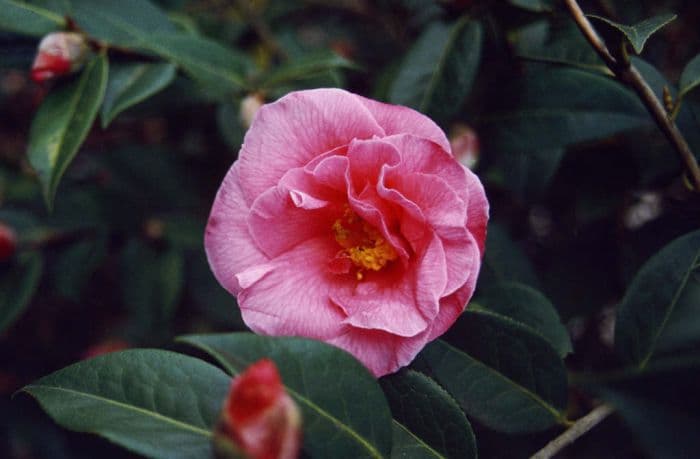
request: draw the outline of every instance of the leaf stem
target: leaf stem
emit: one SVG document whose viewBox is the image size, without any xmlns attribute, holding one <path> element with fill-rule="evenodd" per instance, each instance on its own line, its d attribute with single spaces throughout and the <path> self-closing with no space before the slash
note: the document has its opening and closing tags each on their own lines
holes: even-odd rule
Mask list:
<svg viewBox="0 0 700 459">
<path fill-rule="evenodd" d="M 614 411 L 610 405 L 602 404 L 594 409 L 585 416 L 577 420 L 572 426 L 559 436 L 550 442 L 543 448 L 534 454 L 530 459 L 548 459 L 552 457 L 567 446 L 589 431 L 603 420 Z"/>
<path fill-rule="evenodd" d="M 629 86 L 635 91 L 653 118 L 659 128 L 665 135 L 680 157 L 694 186 L 695 191 L 700 192 L 700 167 L 687 142 L 662 104 L 634 65 L 630 62 L 620 62 L 612 55 L 583 12 L 576 0 L 564 0 L 573 19 L 586 39 L 600 57 L 620 81 Z"/>
</svg>

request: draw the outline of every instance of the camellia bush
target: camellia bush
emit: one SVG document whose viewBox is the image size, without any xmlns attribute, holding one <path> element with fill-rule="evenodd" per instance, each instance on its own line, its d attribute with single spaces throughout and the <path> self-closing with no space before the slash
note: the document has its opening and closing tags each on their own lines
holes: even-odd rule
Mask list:
<svg viewBox="0 0 700 459">
<path fill-rule="evenodd" d="M 700 5 L 691 0 L 239 0 L 0 0 L 0 456 L 12 458 L 473 458 L 700 458 L 700 167 Z"/>
</svg>

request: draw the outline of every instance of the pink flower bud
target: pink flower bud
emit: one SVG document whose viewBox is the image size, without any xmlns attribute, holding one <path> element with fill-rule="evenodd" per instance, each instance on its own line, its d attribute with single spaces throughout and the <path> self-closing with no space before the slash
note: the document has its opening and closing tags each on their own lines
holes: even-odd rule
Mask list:
<svg viewBox="0 0 700 459">
<path fill-rule="evenodd" d="M 72 32 L 56 32 L 46 35 L 41 41 L 31 71 L 31 77 L 35 82 L 39 83 L 77 71 L 83 64 L 88 51 L 88 47 L 84 36 L 80 34 Z"/>
<path fill-rule="evenodd" d="M 480 148 L 478 136 L 474 130 L 468 126 L 463 124 L 459 124 L 453 127 L 450 138 L 450 144 L 454 157 L 463 165 L 470 169 L 474 169 L 478 161 Z"/>
<path fill-rule="evenodd" d="M 292 459 L 298 456 L 300 445 L 300 414 L 297 406 L 284 389 L 277 368 L 270 359 L 261 359 L 233 380 L 214 438 L 214 448 L 217 457 L 223 459 L 245 456 L 254 459 Z"/>
<path fill-rule="evenodd" d="M 16 250 L 17 243 L 17 239 L 16 234 L 12 228 L 0 222 L 0 262 L 7 260 L 13 256 Z"/>
</svg>

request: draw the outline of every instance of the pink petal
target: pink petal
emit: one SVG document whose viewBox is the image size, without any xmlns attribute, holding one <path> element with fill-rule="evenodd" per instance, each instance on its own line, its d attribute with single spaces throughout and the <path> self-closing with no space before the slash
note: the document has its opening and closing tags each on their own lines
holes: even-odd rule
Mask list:
<svg viewBox="0 0 700 459">
<path fill-rule="evenodd" d="M 388 104 L 376 101 L 359 96 L 355 96 L 368 108 L 379 124 L 384 130 L 387 136 L 397 134 L 409 133 L 416 136 L 431 140 L 439 145 L 447 152 L 451 152 L 449 141 L 440 127 L 435 124 L 431 119 L 420 113 L 407 107 Z"/>
<path fill-rule="evenodd" d="M 241 183 L 247 202 L 251 203 L 256 197 L 277 183 L 288 170 L 305 165 L 312 159 L 328 151 L 347 144 L 354 139 L 366 139 L 384 135 L 384 130 L 379 126 L 370 112 L 353 94 L 339 89 L 318 89 L 306 91 L 292 92 L 273 103 L 263 106 L 257 113 L 245 137 L 238 161 L 240 170 Z"/>
<path fill-rule="evenodd" d="M 468 196 L 469 194 L 468 208 L 467 227 L 474 237 L 480 252 L 482 258 L 483 258 L 489 215 L 489 204 L 482 184 L 478 178 L 471 170 L 464 168 L 467 175 L 468 183 Z"/>
<path fill-rule="evenodd" d="M 425 345 L 427 334 L 424 333 L 413 338 L 403 338 L 382 331 L 372 330 L 366 330 L 348 327 L 344 333 L 327 341 L 327 343 L 334 345 L 350 353 L 367 367 L 377 378 L 394 372 L 410 363 Z"/>
<path fill-rule="evenodd" d="M 277 336 L 302 336 L 318 339 L 326 339 L 338 335 L 344 327 L 342 323 L 346 316 L 329 299 L 329 294 L 339 288 L 339 283 L 348 282 L 347 278 L 334 275 L 327 270 L 327 264 L 337 250 L 337 244 L 330 238 L 316 238 L 300 244 L 269 262 L 270 268 L 265 275 L 239 293 L 238 300 L 245 323 L 256 333 Z"/>
<path fill-rule="evenodd" d="M 204 245 L 209 263 L 213 272 L 219 283 L 231 293 L 235 295 L 242 289 L 235 275 L 252 266 L 265 264 L 269 260 L 258 248 L 249 232 L 246 217 L 249 211 L 240 188 L 238 167 L 234 164 L 230 169 L 223 181 L 214 201 L 206 229 Z"/>
</svg>

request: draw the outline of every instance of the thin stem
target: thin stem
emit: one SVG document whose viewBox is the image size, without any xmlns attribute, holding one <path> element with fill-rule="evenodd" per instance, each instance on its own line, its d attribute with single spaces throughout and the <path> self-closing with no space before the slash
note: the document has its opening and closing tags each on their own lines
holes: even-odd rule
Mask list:
<svg viewBox="0 0 700 459">
<path fill-rule="evenodd" d="M 543 448 L 533 455 L 530 459 L 549 459 L 583 435 L 592 429 L 614 411 L 611 406 L 604 404 L 597 407 L 585 416 L 576 421 L 572 426 L 559 436 L 550 442 Z"/>
<path fill-rule="evenodd" d="M 637 94 L 660 129 L 665 135 L 680 157 L 685 166 L 690 179 L 696 191 L 700 192 L 700 168 L 687 142 L 673 120 L 669 115 L 662 104 L 634 65 L 628 62 L 622 62 L 615 59 L 579 6 L 576 0 L 564 0 L 571 15 L 584 36 L 596 52 L 619 80 L 632 88 Z"/>
</svg>

